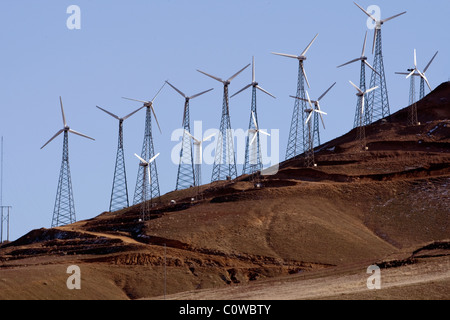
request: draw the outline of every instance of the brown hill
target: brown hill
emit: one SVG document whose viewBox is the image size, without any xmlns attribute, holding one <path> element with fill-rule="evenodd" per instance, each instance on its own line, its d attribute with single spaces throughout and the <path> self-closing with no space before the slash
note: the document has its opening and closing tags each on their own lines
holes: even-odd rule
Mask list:
<svg viewBox="0 0 450 320">
<path fill-rule="evenodd" d="M 137 206 L 111 213 L 106 212 L 92 219 L 57 228 L 33 230 L 16 241 L 0 246 L 0 299 L 130 299 L 158 297 L 165 292 L 172 294 L 195 290 L 191 293 L 172 297 L 185 298 L 256 298 L 260 296 L 250 288 L 261 285 L 268 291 L 277 283 L 271 298 L 327 298 L 343 293 L 346 298 L 371 298 L 366 289 L 326 292 L 319 295 L 283 294 L 283 287 L 294 291 L 292 282 L 298 287 L 297 281 L 307 281 L 357 273 L 367 278 L 366 267 L 374 263 L 387 268 L 406 264 L 408 268 L 432 266 L 441 273 L 443 283 L 449 283 L 448 260 L 450 197 L 450 82 L 442 84 L 417 104 L 420 126 L 406 126 L 407 108 L 366 127 L 368 151 L 360 152 L 354 130 L 315 149 L 316 168 L 304 168 L 302 155 L 281 163 L 277 174 L 268 176 L 243 176 L 231 181 L 222 181 L 196 188 L 168 193 L 155 200 L 150 221 L 140 222 L 141 208 Z M 80 265 L 82 276 L 82 290 L 67 290 L 67 265 Z M 428 282 L 419 284 L 427 297 L 449 298 L 450 294 L 433 284 L 434 278 Z M 407 297 L 410 292 L 404 285 L 390 290 L 389 298 Z M 414 253 L 426 251 L 430 253 L 413 260 Z M 247 290 L 248 295 L 239 296 L 234 289 Z"/>
</svg>

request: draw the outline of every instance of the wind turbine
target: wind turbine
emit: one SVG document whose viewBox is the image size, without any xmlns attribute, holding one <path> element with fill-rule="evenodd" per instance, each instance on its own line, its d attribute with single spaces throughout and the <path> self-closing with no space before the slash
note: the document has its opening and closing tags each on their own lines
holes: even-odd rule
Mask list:
<svg viewBox="0 0 450 320">
<path fill-rule="evenodd" d="M 200 96 L 214 89 L 213 88 L 199 93 L 192 96 L 187 96 L 181 91 L 167 81 L 165 82 L 182 96 L 185 98 L 185 102 L 184 109 L 182 125 L 184 130 L 182 140 L 182 144 L 180 154 L 180 160 L 178 170 L 177 179 L 176 190 L 185 189 L 196 185 L 192 151 L 192 146 L 191 139 L 184 132 L 190 132 L 190 117 L 189 104 L 190 100 Z"/>
<path fill-rule="evenodd" d="M 142 220 L 145 221 L 145 219 L 146 213 L 150 211 L 150 209 L 148 205 L 148 199 L 153 200 L 152 193 L 147 194 L 147 185 L 151 186 L 151 171 L 150 167 L 151 165 L 160 154 L 159 152 L 158 154 L 157 154 L 147 161 L 143 159 L 143 158 L 136 154 L 135 155 L 140 161 L 140 168 L 141 166 L 143 170 L 142 188 L 143 192 L 142 213 Z"/>
<path fill-rule="evenodd" d="M 161 130 L 153 106 L 155 100 L 165 85 L 165 81 L 163 85 L 151 101 L 147 101 L 127 98 L 123 97 L 125 99 L 143 103 L 143 106 L 147 108 L 146 112 L 145 129 L 141 157 L 145 159 L 153 158 L 154 154 L 154 150 L 152 130 L 152 113 L 155 118 L 156 123 L 161 134 Z M 142 166 L 139 166 L 133 202 L 135 204 L 142 202 L 144 198 L 144 193 L 151 194 L 152 198 L 159 197 L 160 193 L 156 162 L 152 162 L 150 165 L 151 180 L 151 184 L 147 185 L 142 183 L 145 173 Z"/>
<path fill-rule="evenodd" d="M 371 92 L 378 88 L 379 87 L 373 87 L 369 89 L 364 91 L 362 90 L 353 83 L 349 81 L 352 86 L 357 90 L 357 96 L 360 101 L 359 103 L 360 109 L 360 115 L 359 120 L 360 120 L 358 128 L 357 138 L 360 142 L 363 151 L 367 150 L 365 136 L 365 124 L 363 120 L 363 117 L 365 109 L 365 96 L 366 94 Z"/>
<path fill-rule="evenodd" d="M 119 121 L 118 145 L 115 165 L 115 169 L 112 188 L 109 211 L 111 212 L 123 209 L 124 208 L 129 207 L 128 191 L 127 184 L 125 163 L 123 141 L 123 122 L 130 117 L 142 109 L 144 106 L 121 118 L 114 114 L 98 106 L 96 107 L 112 117 Z"/>
<path fill-rule="evenodd" d="M 252 136 L 252 138 L 249 143 L 248 148 L 248 156 L 249 160 L 247 165 L 250 166 L 249 174 L 262 170 L 262 162 L 260 149 L 259 138 L 259 134 L 261 133 L 267 136 L 270 136 L 270 134 L 266 132 L 259 129 L 255 114 L 252 110 L 253 128 L 248 129 L 249 134 L 247 140 Z M 257 142 L 257 144 L 254 143 Z"/>
<path fill-rule="evenodd" d="M 246 139 L 246 143 L 245 160 L 243 168 L 243 174 L 251 174 L 257 171 L 262 170 L 262 165 L 260 140 L 258 127 L 257 116 L 256 93 L 256 89 L 257 89 L 274 98 L 277 98 L 267 91 L 263 89 L 255 79 L 255 69 L 254 56 L 252 59 L 252 82 L 231 96 L 231 98 L 251 87 L 252 87 L 252 94 L 251 111 L 249 125 L 249 132 L 255 132 L 254 139 L 256 139 L 256 143 L 253 147 L 251 143 L 249 145 L 250 134 Z M 250 152 L 250 148 L 256 148 L 254 157 L 253 162 L 249 159 L 251 155 Z"/>
<path fill-rule="evenodd" d="M 52 221 L 52 228 L 69 224 L 74 223 L 76 219 L 71 178 L 69 162 L 68 132 L 93 140 L 96 140 L 72 129 L 67 125 L 62 100 L 60 96 L 60 102 L 63 124 L 64 127 L 60 130 L 47 142 L 40 148 L 42 149 L 58 136 L 62 133 L 64 133 L 63 145 L 62 160 L 56 197 Z"/>
<path fill-rule="evenodd" d="M 431 92 L 433 90 L 432 89 L 426 76 L 425 77 L 425 72 L 426 72 L 438 53 L 438 51 L 436 52 L 424 69 L 422 73 L 417 67 L 417 64 L 416 49 L 414 49 L 414 68 L 413 68 L 406 70 L 409 72 L 394 72 L 397 74 L 404 75 L 408 76 L 405 78 L 408 78 L 412 76 L 420 76 L 420 94 L 419 99 L 423 99 L 425 95 L 425 81 Z M 410 95 L 410 104 L 412 104 L 415 100 L 415 95 L 413 100 L 411 97 L 412 87 L 413 78 L 411 78 Z M 414 92 L 415 94 L 415 90 L 414 88 Z"/>
<path fill-rule="evenodd" d="M 321 144 L 320 141 L 320 136 L 318 119 L 319 115 L 321 120 L 324 130 L 325 129 L 325 125 L 323 119 L 322 113 L 318 112 L 317 112 L 315 113 L 314 114 L 314 126 L 312 136 L 313 141 L 313 145 L 317 146 Z M 304 99 L 299 97 L 298 99 L 306 102 L 310 102 L 314 104 L 315 109 L 316 109 L 321 112 L 319 101 L 335 86 L 336 82 L 330 86 L 317 100 L 312 100 L 308 99 Z M 298 97 L 291 96 L 289 97 L 296 98 Z"/>
<path fill-rule="evenodd" d="M 421 94 L 423 98 L 424 92 L 424 88 L 422 88 L 423 82 L 425 80 L 430 90 L 432 90 L 427 78 L 425 76 L 417 67 L 417 60 L 416 49 L 414 49 L 414 68 L 408 69 L 408 73 L 400 72 L 396 72 L 396 74 L 406 75 L 406 79 L 410 78 L 409 106 L 408 111 L 408 125 L 415 125 L 419 124 L 418 119 L 417 113 L 416 98 L 416 94 L 415 77 L 420 75 L 421 79 Z M 434 58 L 430 61 L 431 63 Z M 430 65 L 428 63 L 427 67 Z"/>
<path fill-rule="evenodd" d="M 243 68 L 226 80 L 220 78 L 209 74 L 200 70 L 197 71 L 213 79 L 222 83 L 224 87 L 222 112 L 219 136 L 215 153 L 215 158 L 212 173 L 212 181 L 216 181 L 237 178 L 237 173 L 234 149 L 233 144 L 233 134 L 232 136 L 229 108 L 229 104 L 228 89 L 229 85 L 234 78 L 251 65 L 249 64 Z"/>
<path fill-rule="evenodd" d="M 311 123 L 310 119 L 312 118 L 313 113 L 317 113 L 321 115 L 328 115 L 321 110 L 314 107 L 313 106 L 309 96 L 308 92 L 306 91 L 307 100 L 310 107 L 303 110 L 308 115 L 306 119 L 305 123 L 308 127 L 307 144 L 307 148 L 304 153 L 305 161 L 305 167 L 315 167 L 316 165 L 314 161 L 314 142 Z M 293 98 L 300 100 L 302 100 L 302 97 L 290 96 Z M 325 129 L 324 122 L 322 123 Z"/>
<path fill-rule="evenodd" d="M 192 135 L 185 129 L 184 131 L 188 137 L 189 136 L 194 142 L 195 150 L 195 158 L 194 162 L 195 166 L 195 177 L 196 185 L 198 188 L 201 184 L 201 168 L 202 160 L 203 144 L 205 141 L 209 141 L 212 137 L 216 135 L 216 133 L 210 135 L 202 140 L 196 138 Z"/>
<path fill-rule="evenodd" d="M 366 31 L 363 45 L 362 52 L 360 57 L 352 60 L 343 64 L 338 66 L 337 68 L 359 61 L 361 61 L 360 82 L 359 88 L 364 91 L 365 91 L 366 87 L 366 83 L 365 70 L 366 66 L 368 67 L 374 72 L 379 75 L 379 74 L 367 61 L 367 57 L 365 56 L 365 52 L 367 36 L 367 31 Z M 358 100 L 355 113 L 354 124 L 354 128 L 358 127 L 360 124 L 360 108 L 361 110 L 359 103 L 360 103 L 360 99 L 358 97 Z"/>
<path fill-rule="evenodd" d="M 382 49 L 381 28 L 384 23 L 393 19 L 406 13 L 406 11 L 395 15 L 383 20 L 375 18 L 374 16 L 365 10 L 355 2 L 353 3 L 370 18 L 375 22 L 373 46 L 372 51 L 375 55 L 373 64 L 372 65 L 377 72 L 372 72 L 370 83 L 370 87 L 378 86 L 381 89 L 371 93 L 368 97 L 368 104 L 366 114 L 367 116 L 365 120 L 366 124 L 369 124 L 380 119 L 384 118 L 390 114 L 390 109 L 389 104 L 388 93 L 384 68 Z"/>
<path fill-rule="evenodd" d="M 295 101 L 290 130 L 286 153 L 286 159 L 292 158 L 306 150 L 307 146 L 306 140 L 307 140 L 304 124 L 305 120 L 305 114 L 303 111 L 306 107 L 306 103 L 302 100 L 296 99 Z M 317 37 L 319 35 L 317 34 L 300 55 L 296 55 L 272 52 L 272 54 L 299 60 L 299 67 L 296 97 L 306 99 L 304 82 L 310 87 L 304 67 L 304 63 L 306 59 L 306 54 Z"/>
</svg>

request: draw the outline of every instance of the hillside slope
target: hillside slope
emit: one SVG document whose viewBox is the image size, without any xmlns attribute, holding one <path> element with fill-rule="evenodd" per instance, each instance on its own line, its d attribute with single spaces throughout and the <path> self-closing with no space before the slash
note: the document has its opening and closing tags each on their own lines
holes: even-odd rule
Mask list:
<svg viewBox="0 0 450 320">
<path fill-rule="evenodd" d="M 368 151 L 360 152 L 354 130 L 317 148 L 315 157 L 318 167 L 304 168 L 302 155 L 283 162 L 277 174 L 269 176 L 241 176 L 234 180 L 217 182 L 201 187 L 199 196 L 196 188 L 168 193 L 155 200 L 150 221 L 140 222 L 141 206 L 136 206 L 112 213 L 106 212 L 94 218 L 58 228 L 33 230 L 16 241 L 0 247 L 0 299 L 18 298 L 31 299 L 130 299 L 161 296 L 164 291 L 164 273 L 168 293 L 243 285 L 296 274 L 320 275 L 325 270 L 353 267 L 363 271 L 369 265 L 405 251 L 411 252 L 429 242 L 449 239 L 450 196 L 448 192 L 450 179 L 450 82 L 442 84 L 417 104 L 420 125 L 412 127 L 406 126 L 407 109 L 403 109 L 384 120 L 368 126 L 366 130 Z M 66 285 L 66 267 L 73 263 L 82 269 L 83 290 L 67 290 Z"/>
</svg>

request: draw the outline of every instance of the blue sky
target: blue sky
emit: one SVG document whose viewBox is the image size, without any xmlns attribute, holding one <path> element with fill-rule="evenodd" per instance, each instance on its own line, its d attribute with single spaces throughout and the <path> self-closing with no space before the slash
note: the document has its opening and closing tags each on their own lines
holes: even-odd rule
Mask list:
<svg viewBox="0 0 450 320">
<path fill-rule="evenodd" d="M 279 129 L 280 160 L 284 159 L 294 101 L 288 96 L 295 94 L 298 64 L 295 60 L 272 55 L 272 51 L 299 55 L 318 32 L 318 38 L 308 52 L 305 67 L 311 87 L 308 91 L 314 99 L 334 83 L 338 83 L 320 104 L 328 114 L 325 119 L 327 128 L 321 131 L 322 143 L 345 133 L 352 128 L 356 99 L 355 93 L 348 81 L 359 82 L 359 63 L 337 69 L 336 66 L 359 56 L 363 42 L 367 18 L 351 1 L 235 1 L 146 1 L 142 0 L 120 1 L 59 1 L 3 0 L 0 5 L 0 39 L 2 46 L 0 65 L 0 133 L 4 138 L 4 160 L 3 205 L 13 205 L 11 220 L 11 239 L 15 239 L 35 228 L 50 227 L 61 159 L 62 135 L 40 151 L 41 146 L 63 126 L 58 101 L 62 95 L 68 123 L 73 129 L 95 138 L 95 142 L 73 135 L 69 139 L 71 168 L 77 220 L 90 219 L 108 209 L 113 176 L 117 142 L 117 121 L 94 107 L 98 105 L 122 117 L 141 105 L 120 98 L 126 96 L 142 99 L 151 99 L 166 79 L 190 96 L 213 87 L 214 91 L 191 101 L 191 120 L 202 120 L 203 130 L 219 127 L 222 102 L 222 84 L 196 72 L 200 69 L 226 79 L 250 62 L 254 55 L 256 62 L 256 78 L 262 87 L 276 96 L 276 100 L 258 92 L 259 126 L 269 131 Z M 412 67 L 413 50 L 417 48 L 418 66 L 422 69 L 437 50 L 438 55 L 426 74 L 433 88 L 450 78 L 449 1 L 376 1 L 358 0 L 360 6 L 379 5 L 383 19 L 406 10 L 404 15 L 383 25 L 383 53 L 392 114 L 408 104 L 409 81 L 393 73 Z M 172 148 L 178 143 L 170 138 L 173 131 L 181 126 L 184 99 L 166 85 L 155 103 L 155 110 L 162 128 L 162 134 L 154 130 L 155 151 L 162 153 L 157 161 L 161 192 L 166 193 L 175 189 L 177 166 L 170 158 Z M 141 111 L 125 122 L 125 148 L 129 194 L 132 199 L 139 161 L 132 154 L 141 152 L 145 113 Z M 249 121 L 251 94 L 250 90 L 230 99 L 231 127 L 246 129 Z M 71 4 L 81 8 L 81 30 L 69 30 L 65 23 L 70 16 L 66 11 Z M 230 86 L 231 94 L 252 81 L 250 67 L 237 77 Z M 370 29 L 366 54 L 370 64 L 374 60 L 370 50 L 374 32 Z M 203 182 L 209 182 L 212 167 L 205 165 L 202 172 Z"/>
</svg>

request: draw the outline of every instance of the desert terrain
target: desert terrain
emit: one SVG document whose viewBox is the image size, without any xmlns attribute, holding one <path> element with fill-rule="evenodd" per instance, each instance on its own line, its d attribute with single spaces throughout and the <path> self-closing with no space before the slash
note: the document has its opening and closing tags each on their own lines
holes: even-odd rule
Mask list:
<svg viewBox="0 0 450 320">
<path fill-rule="evenodd" d="M 315 159 L 318 167 L 304 168 L 302 155 L 281 163 L 276 175 L 243 175 L 234 180 L 217 182 L 194 188 L 168 193 L 155 200 L 148 222 L 140 221 L 141 209 L 139 205 L 115 212 L 104 212 L 91 219 L 58 228 L 34 230 L 13 242 L 0 246 L 0 299 L 229 299 L 293 300 L 297 299 L 450 299 L 450 82 L 445 82 L 417 103 L 420 126 L 407 126 L 407 107 L 366 127 L 367 151 L 360 151 L 355 129 L 316 148 Z M 78 265 L 81 271 L 81 290 L 69 290 L 66 285 L 69 265 Z M 366 284 L 370 264 L 381 267 L 381 290 L 369 290 Z"/>
</svg>

